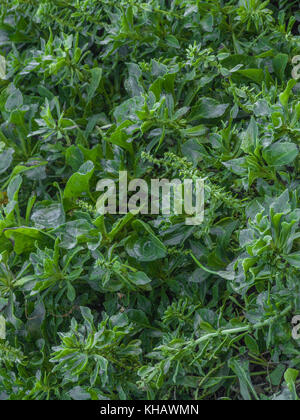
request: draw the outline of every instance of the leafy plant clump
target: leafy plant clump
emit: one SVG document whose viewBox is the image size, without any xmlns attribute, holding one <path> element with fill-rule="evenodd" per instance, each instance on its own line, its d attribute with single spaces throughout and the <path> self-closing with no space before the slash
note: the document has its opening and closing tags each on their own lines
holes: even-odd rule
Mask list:
<svg viewBox="0 0 300 420">
<path fill-rule="evenodd" d="M 299 1 L 220 0 L 42 0 L 2 0 L 0 10 L 0 399 L 5 400 L 211 400 L 299 400 L 300 344 L 294 322 L 300 312 L 300 83 Z M 97 183 L 102 179 L 118 180 L 119 172 L 127 170 L 130 179 L 181 179 L 199 177 L 205 180 L 205 222 L 196 226 L 187 225 L 182 215 L 102 215 L 97 212 Z"/>
</svg>

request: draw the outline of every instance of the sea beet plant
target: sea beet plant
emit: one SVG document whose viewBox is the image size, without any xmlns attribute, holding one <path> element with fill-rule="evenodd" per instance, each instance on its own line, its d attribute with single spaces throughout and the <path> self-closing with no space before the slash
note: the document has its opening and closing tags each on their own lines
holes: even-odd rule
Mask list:
<svg viewBox="0 0 300 420">
<path fill-rule="evenodd" d="M 300 396 L 300 316 L 300 124 L 300 14 L 298 1 L 220 0 L 29 0 L 1 0 L 0 11 L 0 400 L 242 400 L 298 400 Z M 100 179 L 118 180 L 119 171 L 127 171 L 130 180 L 201 178 L 205 180 L 205 213 L 202 225 L 186 225 L 183 215 L 99 214 Z"/>
</svg>

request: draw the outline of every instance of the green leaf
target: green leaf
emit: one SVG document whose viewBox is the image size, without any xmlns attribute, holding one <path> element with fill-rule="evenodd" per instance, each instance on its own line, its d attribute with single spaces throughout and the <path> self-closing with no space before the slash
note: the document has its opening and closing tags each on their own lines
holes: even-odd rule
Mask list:
<svg viewBox="0 0 300 420">
<path fill-rule="evenodd" d="M 292 143 L 284 142 L 286 143 L 277 143 L 273 144 L 267 148 L 263 152 L 263 156 L 264 160 L 269 164 L 267 165 L 274 167 L 278 167 L 292 164 L 298 156 L 299 152 L 298 148 L 296 144 Z"/>
<path fill-rule="evenodd" d="M 141 238 L 135 235 L 127 241 L 126 246 L 126 250 L 129 255 L 137 260 L 141 262 L 150 262 L 158 260 L 164 258 L 166 255 L 166 249 L 164 245 L 162 245 L 160 241 L 155 238 L 151 236 L 145 236 Z"/>
<path fill-rule="evenodd" d="M 20 188 L 21 188 L 22 182 L 23 181 L 21 176 L 20 175 L 16 175 L 10 182 L 8 186 L 7 193 L 7 194 L 9 201 L 18 201 L 18 196 Z"/>
<path fill-rule="evenodd" d="M 87 103 L 89 103 L 93 98 L 100 84 L 102 77 L 103 72 L 101 68 L 95 68 L 90 70 L 91 76 L 91 80 L 90 84 L 88 88 L 87 97 Z"/>
<path fill-rule="evenodd" d="M 282 82 L 284 79 L 284 74 L 289 60 L 289 56 L 286 54 L 285 54 L 279 53 L 281 54 L 277 54 L 273 61 L 274 70 L 277 76 Z"/>
<path fill-rule="evenodd" d="M 245 341 L 246 345 L 251 353 L 255 355 L 259 355 L 260 354 L 260 350 L 256 340 L 254 338 L 249 335 L 248 334 L 245 338 Z"/>
<path fill-rule="evenodd" d="M 244 400 L 252 400 L 251 396 L 251 392 L 255 399 L 259 401 L 259 398 L 252 384 L 252 383 L 249 371 L 249 362 L 245 361 L 244 362 L 232 359 L 229 362 L 229 366 L 234 372 L 238 377 L 240 384 L 240 386 L 241 394 Z"/>
<path fill-rule="evenodd" d="M 7 170 L 11 165 L 13 160 L 14 150 L 12 149 L 6 149 L 4 152 L 0 153 L 0 175 L 7 171 Z"/>
<path fill-rule="evenodd" d="M 126 250 L 129 255 L 139 261 L 144 262 L 149 262 L 164 258 L 166 256 L 167 250 L 163 243 L 159 240 L 153 232 L 151 228 L 145 223 L 139 220 L 133 222 L 133 228 L 139 233 L 131 236 L 126 242 Z"/>
<path fill-rule="evenodd" d="M 190 137 L 195 137 L 202 136 L 206 134 L 208 130 L 204 125 L 200 125 L 193 127 L 182 130 L 181 129 L 181 133 L 185 136 Z"/>
<path fill-rule="evenodd" d="M 264 78 L 264 73 L 262 69 L 242 69 L 244 70 L 239 70 L 234 74 L 233 78 L 237 75 L 241 76 L 257 83 L 257 84 L 261 84 L 263 82 Z"/>
<path fill-rule="evenodd" d="M 204 31 L 209 32 L 209 33 L 213 32 L 214 18 L 214 14 L 210 13 L 208 13 L 201 19 L 200 24 Z"/>
<path fill-rule="evenodd" d="M 108 235 L 107 235 L 110 240 L 112 241 L 119 232 L 136 216 L 132 213 L 129 213 L 117 221 Z"/>
<path fill-rule="evenodd" d="M 272 385 L 277 386 L 278 386 L 281 384 L 284 374 L 286 368 L 285 365 L 281 364 L 280 365 L 276 367 L 272 373 L 270 374 L 270 378 Z"/>
<path fill-rule="evenodd" d="M 287 214 L 291 212 L 291 208 L 289 191 L 287 188 L 282 194 L 275 198 L 271 204 L 270 209 L 275 215 L 278 214 Z"/>
<path fill-rule="evenodd" d="M 202 160 L 205 155 L 205 150 L 203 146 L 195 139 L 190 139 L 182 145 L 182 152 L 184 157 L 188 158 L 188 160 L 192 162 L 195 166 L 200 162 L 198 161 Z"/>
<path fill-rule="evenodd" d="M 75 199 L 84 194 L 86 195 L 89 191 L 89 184 L 90 180 L 93 175 L 94 171 L 94 164 L 90 161 L 88 161 L 83 164 L 75 174 L 73 174 L 67 183 L 64 193 L 64 198 L 70 198 Z"/>
<path fill-rule="evenodd" d="M 124 123 L 126 122 L 125 129 L 128 124 L 133 124 L 128 122 L 128 120 L 133 120 L 137 119 L 135 112 L 139 110 L 144 104 L 145 99 L 140 96 L 136 96 L 134 97 L 122 102 L 122 104 L 116 107 L 113 114 L 116 121 L 119 126 Z"/>
<path fill-rule="evenodd" d="M 299 386 L 299 330 L 300 216 L 300 178 L 299 153 L 300 125 L 298 28 L 300 20 L 298 0 L 181 1 L 2 0 L 0 12 L 0 400 L 88 400 L 101 401 L 130 400 L 291 400 L 296 400 Z M 119 173 L 127 171 L 128 201 L 134 202 L 133 180 L 144 180 L 149 187 L 152 180 L 205 179 L 205 213 L 202 225 L 187 225 L 185 214 L 159 214 L 127 213 L 120 206 Z M 116 204 L 110 213 L 99 215 L 104 179 L 115 183 Z"/>
<path fill-rule="evenodd" d="M 152 282 L 151 281 L 151 280 L 145 273 L 141 272 L 137 272 L 133 273 L 128 273 L 128 276 L 130 280 L 134 285 L 139 286 L 144 286 Z"/>
<path fill-rule="evenodd" d="M 235 174 L 241 176 L 246 175 L 247 173 L 247 169 L 246 162 L 245 158 L 240 158 L 236 159 L 230 160 L 226 162 L 223 162 L 223 165 Z"/>
<path fill-rule="evenodd" d="M 288 105 L 289 99 L 292 92 L 292 90 L 296 84 L 297 83 L 296 80 L 292 79 L 288 82 L 288 83 L 286 88 L 284 92 L 280 94 L 279 98 L 282 105 L 286 108 Z"/>
<path fill-rule="evenodd" d="M 172 35 L 167 35 L 165 38 L 165 40 L 168 46 L 169 46 L 176 49 L 180 48 L 180 45 L 176 37 Z"/>
<path fill-rule="evenodd" d="M 218 118 L 223 116 L 229 106 L 229 104 L 221 104 L 217 101 L 215 99 L 209 98 L 201 98 L 198 103 L 192 110 L 192 112 L 189 118 L 190 121 L 194 121 L 198 119 L 213 119 Z"/>
<path fill-rule="evenodd" d="M 68 148 L 67 148 L 65 153 L 66 159 L 67 164 L 71 166 L 73 171 L 76 172 L 78 171 L 80 167 L 84 164 L 84 155 L 80 149 L 80 148 L 74 145 L 73 145 Z"/>
<path fill-rule="evenodd" d="M 132 126 L 132 124 L 130 121 L 126 121 L 118 127 L 109 137 L 105 137 L 105 140 L 126 150 L 132 155 L 134 154 L 133 151 L 132 139 L 131 135 L 125 130 Z"/>
<path fill-rule="evenodd" d="M 296 268 L 300 268 L 300 252 L 295 252 L 297 253 L 288 254 L 290 255 L 284 256 L 284 257 L 292 266 Z"/>
<path fill-rule="evenodd" d="M 32 220 L 35 224 L 36 228 L 41 229 L 47 229 L 56 228 L 65 223 L 65 213 L 63 208 L 60 203 L 52 203 L 48 201 L 41 203 L 35 207 L 31 217 Z"/>
<path fill-rule="evenodd" d="M 294 400 L 299 400 L 296 389 L 296 381 L 299 375 L 299 371 L 295 369 L 290 368 L 285 372 L 284 377 L 284 378 L 291 393 L 292 393 Z"/>
<path fill-rule="evenodd" d="M 38 241 L 44 242 L 48 242 L 50 238 L 38 230 L 34 228 L 28 227 L 20 227 L 16 228 L 12 228 L 6 229 L 4 233 L 7 239 L 11 240 L 13 244 L 15 253 L 19 255 L 32 251 L 35 247 L 35 242 Z"/>
<path fill-rule="evenodd" d="M 74 302 L 74 301 L 76 297 L 76 293 L 75 289 L 70 282 L 67 282 L 67 298 L 68 298 L 70 302 Z"/>
<path fill-rule="evenodd" d="M 132 309 L 128 311 L 126 315 L 130 321 L 147 328 L 147 327 L 151 327 L 149 320 L 144 312 L 145 311 Z"/>
<path fill-rule="evenodd" d="M 242 145 L 241 146 L 244 152 L 250 154 L 254 152 L 258 143 L 259 136 L 258 127 L 256 120 L 252 117 L 247 129 L 245 133 L 243 133 Z"/>
<path fill-rule="evenodd" d="M 20 90 L 15 88 L 14 88 L 12 92 L 7 99 L 5 106 L 5 109 L 8 111 L 12 111 L 19 108 L 23 105 L 23 96 Z"/>
</svg>

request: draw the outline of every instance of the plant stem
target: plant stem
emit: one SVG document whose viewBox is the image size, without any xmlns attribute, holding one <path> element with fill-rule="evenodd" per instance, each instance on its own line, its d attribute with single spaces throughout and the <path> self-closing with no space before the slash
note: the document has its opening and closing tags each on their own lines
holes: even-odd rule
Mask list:
<svg viewBox="0 0 300 420">
<path fill-rule="evenodd" d="M 206 334 L 208 335 L 203 336 L 191 343 L 191 346 L 196 346 L 208 340 L 218 337 L 222 337 L 230 335 L 238 334 L 244 332 L 249 332 L 252 330 L 258 330 L 270 325 L 280 318 L 287 315 L 292 309 L 293 305 L 289 305 L 288 307 L 279 314 L 262 322 L 253 325 L 249 324 L 242 327 L 229 329 L 220 330 L 214 333 Z"/>
</svg>

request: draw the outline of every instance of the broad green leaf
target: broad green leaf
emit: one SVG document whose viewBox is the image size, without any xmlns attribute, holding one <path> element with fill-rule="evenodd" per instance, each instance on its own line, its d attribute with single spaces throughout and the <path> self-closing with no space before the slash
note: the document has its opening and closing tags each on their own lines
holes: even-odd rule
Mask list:
<svg viewBox="0 0 300 420">
<path fill-rule="evenodd" d="M 249 335 L 248 334 L 245 338 L 245 342 L 247 346 L 251 353 L 255 355 L 259 355 L 260 354 L 260 350 L 256 340 L 251 336 Z"/>
<path fill-rule="evenodd" d="M 206 134 L 208 130 L 204 125 L 201 125 L 197 126 L 185 129 L 180 132 L 185 136 L 190 137 L 195 137 L 202 136 Z"/>
<path fill-rule="evenodd" d="M 200 142 L 195 139 L 190 139 L 182 145 L 182 150 L 183 156 L 184 156 L 196 166 L 204 157 L 206 153 L 205 154 L 205 149 L 201 144 Z"/>
<path fill-rule="evenodd" d="M 151 283 L 151 279 L 144 273 L 142 272 L 137 272 L 133 273 L 128 273 L 128 276 L 131 282 L 136 285 L 139 286 L 144 286 L 150 283 Z"/>
<path fill-rule="evenodd" d="M 272 373 L 270 374 L 270 378 L 272 385 L 277 386 L 278 386 L 281 384 L 284 374 L 286 368 L 285 365 L 281 364 L 280 365 L 276 367 Z"/>
<path fill-rule="evenodd" d="M 18 255 L 32 251 L 35 247 L 35 242 L 40 241 L 46 243 L 50 241 L 51 244 L 51 238 L 40 231 L 34 228 L 28 227 L 19 227 L 13 228 L 6 229 L 4 233 L 7 239 L 13 242 L 14 250 Z"/>
<path fill-rule="evenodd" d="M 152 326 L 151 325 L 144 311 L 132 309 L 128 311 L 127 315 L 130 321 L 147 328 L 148 327 Z"/>
<path fill-rule="evenodd" d="M 257 83 L 257 84 L 261 84 L 263 82 L 264 78 L 264 73 L 262 69 L 244 69 L 242 70 L 238 70 L 233 77 L 235 77 L 235 75 L 239 75 L 243 77 L 253 81 Z"/>
<path fill-rule="evenodd" d="M 243 133 L 242 144 L 241 146 L 243 150 L 247 153 L 253 153 L 255 150 L 258 143 L 259 132 L 258 131 L 258 126 L 256 120 L 252 117 L 247 129 L 246 132 Z"/>
<path fill-rule="evenodd" d="M 291 212 L 290 197 L 289 190 L 285 190 L 282 194 L 275 198 L 271 204 L 270 209 L 275 215 L 278 214 L 287 214 Z"/>
<path fill-rule="evenodd" d="M 164 258 L 166 255 L 166 250 L 164 246 L 157 240 L 151 236 L 146 235 L 140 238 L 138 236 L 134 235 L 127 241 L 126 246 L 126 250 L 129 255 L 137 260 L 141 262 L 149 262 Z"/>
<path fill-rule="evenodd" d="M 56 228 L 65 223 L 65 213 L 61 203 L 42 202 L 34 208 L 31 218 L 35 225 L 39 229 L 47 229 Z"/>
<path fill-rule="evenodd" d="M 67 282 L 67 296 L 70 302 L 74 302 L 74 301 L 76 297 L 76 291 L 75 289 L 70 282 Z"/>
<path fill-rule="evenodd" d="M 122 218 L 117 221 L 116 223 L 112 228 L 112 229 L 108 235 L 107 235 L 110 240 L 112 241 L 119 232 L 136 216 L 131 212 L 130 212 Z"/>
<path fill-rule="evenodd" d="M 66 149 L 65 155 L 67 164 L 71 166 L 73 171 L 76 172 L 78 171 L 80 167 L 84 164 L 84 156 L 81 150 L 77 146 L 73 145 Z"/>
<path fill-rule="evenodd" d="M 5 106 L 6 111 L 12 111 L 19 108 L 23 105 L 23 96 L 20 89 L 16 89 L 15 87 L 12 92 L 7 99 Z"/>
<path fill-rule="evenodd" d="M 64 197 L 67 198 L 75 199 L 83 194 L 87 195 L 89 191 L 89 184 L 90 180 L 93 175 L 94 171 L 94 165 L 91 161 L 87 161 L 87 162 L 83 164 L 75 174 L 73 174 L 67 183 L 64 193 Z"/>
<path fill-rule="evenodd" d="M 172 35 L 167 35 L 165 39 L 166 42 L 168 46 L 169 46 L 176 49 L 180 48 L 180 45 L 176 37 Z"/>
<path fill-rule="evenodd" d="M 286 372 L 285 371 L 284 378 L 291 393 L 292 393 L 294 400 L 299 400 L 296 389 L 296 381 L 299 375 L 299 371 L 295 369 L 289 368 Z"/>
<path fill-rule="evenodd" d="M 221 104 L 217 101 L 215 99 L 209 98 L 201 98 L 196 106 L 192 109 L 192 113 L 189 118 L 190 121 L 194 121 L 198 119 L 213 119 L 218 118 L 223 116 L 227 109 L 229 105 L 230 104 Z"/>
<path fill-rule="evenodd" d="M 12 149 L 7 149 L 1 153 L 0 154 L 0 175 L 5 172 L 7 171 L 7 170 L 11 165 L 13 160 L 14 150 Z"/>
<path fill-rule="evenodd" d="M 276 56 L 273 60 L 273 64 L 276 75 L 277 75 L 282 82 L 284 80 L 284 76 L 285 70 L 287 66 L 289 59 L 289 58 L 287 54 L 279 53 L 281 54 L 276 55 Z"/>
<path fill-rule="evenodd" d="M 230 160 L 226 162 L 223 162 L 223 165 L 235 174 L 241 176 L 246 175 L 247 173 L 247 167 L 245 158 L 240 158 L 236 159 Z"/>
<path fill-rule="evenodd" d="M 133 155 L 133 152 L 132 137 L 127 131 L 127 129 L 133 125 L 130 121 L 126 121 L 118 127 L 112 134 L 107 137 L 105 137 L 105 140 L 126 150 L 131 154 Z"/>
<path fill-rule="evenodd" d="M 18 196 L 20 188 L 21 188 L 22 182 L 23 181 L 21 176 L 19 175 L 18 175 L 14 177 L 10 182 L 7 189 L 7 194 L 9 201 L 18 201 Z"/>
<path fill-rule="evenodd" d="M 292 266 L 296 268 L 300 268 L 300 252 L 295 252 L 297 253 L 288 254 L 290 255 L 284 256 L 284 257 Z"/>
<path fill-rule="evenodd" d="M 129 120 L 135 121 L 137 118 L 135 112 L 141 109 L 144 104 L 145 100 L 141 96 L 137 96 L 135 97 L 122 102 L 122 104 L 116 107 L 113 114 L 116 121 L 119 126 Z"/>
<path fill-rule="evenodd" d="M 101 81 L 103 72 L 101 68 L 93 68 L 95 69 L 91 69 L 90 74 L 91 72 L 91 80 L 90 84 L 88 88 L 87 97 L 87 103 L 89 103 L 93 98 L 98 88 Z"/>
<path fill-rule="evenodd" d="M 274 167 L 278 167 L 292 164 L 298 156 L 299 152 L 298 148 L 296 144 L 292 143 L 284 142 L 286 143 L 277 143 L 273 144 L 267 148 L 263 152 L 263 156 L 268 165 Z"/>
<path fill-rule="evenodd" d="M 282 105 L 286 108 L 288 105 L 289 100 L 292 90 L 296 84 L 297 83 L 296 80 L 292 79 L 288 82 L 286 89 L 282 94 L 280 94 L 279 98 Z"/>
</svg>

